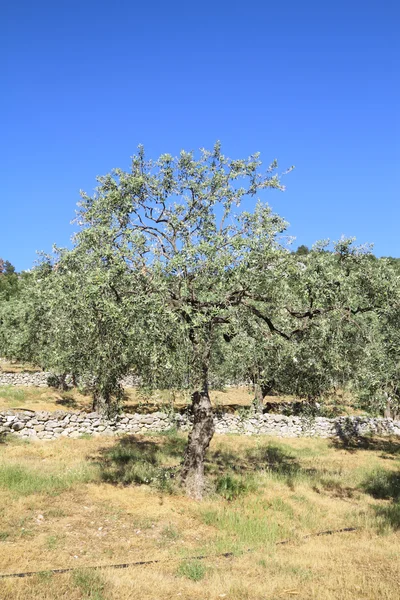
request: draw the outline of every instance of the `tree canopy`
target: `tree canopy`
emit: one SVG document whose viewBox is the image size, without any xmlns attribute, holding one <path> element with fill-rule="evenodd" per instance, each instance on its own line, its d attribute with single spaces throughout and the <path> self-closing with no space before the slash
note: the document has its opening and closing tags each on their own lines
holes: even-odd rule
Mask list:
<svg viewBox="0 0 400 600">
<path fill-rule="evenodd" d="M 94 408 L 110 414 L 118 409 L 121 378 L 133 368 L 146 386 L 184 388 L 191 391 L 193 422 L 182 466 L 182 478 L 190 495 L 201 498 L 204 482 L 204 457 L 215 429 L 209 393 L 210 378 L 219 377 L 222 383 L 234 378 L 253 379 L 261 391 L 273 386 L 278 392 L 293 393 L 313 399 L 335 386 L 363 381 L 364 388 L 382 390 L 392 398 L 398 394 L 396 385 L 389 388 L 383 376 L 382 357 L 391 357 L 390 379 L 396 379 L 398 367 L 397 337 L 385 335 L 385 327 L 396 328 L 399 302 L 398 274 L 389 260 L 371 260 L 370 247 L 357 247 L 352 239 L 340 239 L 336 244 L 318 243 L 310 250 L 303 245 L 292 253 L 285 220 L 273 212 L 265 200 L 265 190 L 284 190 L 276 161 L 263 170 L 258 153 L 242 160 L 225 157 L 218 142 L 211 151 L 203 150 L 198 158 L 191 152 L 182 152 L 177 158 L 165 153 L 156 162 L 147 158 L 142 146 L 132 160 L 130 172 L 117 169 L 99 179 L 95 195 L 83 193 L 77 216 L 78 229 L 72 250 L 56 250 L 54 257 L 48 257 L 28 276 L 25 287 L 14 301 L 3 302 L 0 309 L 3 326 L 0 353 L 23 357 L 63 375 L 69 373 L 84 379 L 93 392 Z M 374 365 L 374 382 L 367 378 L 368 365 Z"/>
</svg>

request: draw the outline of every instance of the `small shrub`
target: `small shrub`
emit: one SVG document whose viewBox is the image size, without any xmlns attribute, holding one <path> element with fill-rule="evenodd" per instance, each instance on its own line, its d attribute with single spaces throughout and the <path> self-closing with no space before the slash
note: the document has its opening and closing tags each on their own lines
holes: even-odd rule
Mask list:
<svg viewBox="0 0 400 600">
<path fill-rule="evenodd" d="M 189 579 L 196 582 L 201 580 L 205 577 L 206 571 L 206 567 L 198 560 L 194 560 L 190 561 L 185 561 L 180 564 L 178 568 L 178 575 Z"/>
</svg>

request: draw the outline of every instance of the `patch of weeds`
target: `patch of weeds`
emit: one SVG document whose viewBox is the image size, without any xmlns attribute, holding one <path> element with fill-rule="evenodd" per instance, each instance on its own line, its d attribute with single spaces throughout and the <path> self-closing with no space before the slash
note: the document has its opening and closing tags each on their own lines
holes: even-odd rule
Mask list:
<svg viewBox="0 0 400 600">
<path fill-rule="evenodd" d="M 0 397 L 8 401 L 11 407 L 15 407 L 19 404 L 24 404 L 26 397 L 26 391 L 22 389 L 12 386 L 0 386 Z"/>
<path fill-rule="evenodd" d="M 35 534 L 34 534 L 33 530 L 25 528 L 21 528 L 21 532 L 20 535 L 23 539 L 32 538 L 33 538 Z"/>
<path fill-rule="evenodd" d="M 147 517 L 138 517 L 140 518 L 135 518 L 134 527 L 137 529 L 144 530 L 152 528 L 155 524 L 154 520 L 151 519 Z"/>
<path fill-rule="evenodd" d="M 71 396 L 66 395 L 62 393 L 62 398 L 56 400 L 56 405 L 61 405 L 68 408 L 78 408 L 78 404 L 75 399 Z"/>
<path fill-rule="evenodd" d="M 83 595 L 83 598 L 93 600 L 106 600 L 106 596 L 104 594 L 105 584 L 98 572 L 89 570 L 82 570 L 73 573 L 73 581 L 75 586 L 80 589 Z"/>
<path fill-rule="evenodd" d="M 233 586 L 229 589 L 228 598 L 234 600 L 250 600 L 251 596 L 251 591 L 247 588 L 239 584 L 240 585 L 235 585 Z"/>
<path fill-rule="evenodd" d="M 178 576 L 185 577 L 191 580 L 196 582 L 201 580 L 205 577 L 207 570 L 204 564 L 197 560 L 193 560 L 191 561 L 185 561 L 180 564 L 177 571 Z"/>
<path fill-rule="evenodd" d="M 310 500 L 305 496 L 300 494 L 293 494 L 290 498 L 299 503 L 308 505 L 310 504 Z"/>
<path fill-rule="evenodd" d="M 258 565 L 264 568 L 267 568 L 268 564 L 266 560 L 264 559 L 262 559 L 258 561 Z"/>
<path fill-rule="evenodd" d="M 273 515 L 267 506 L 257 503 L 242 502 L 238 504 L 213 510 L 205 510 L 200 513 L 202 519 L 205 524 L 215 527 L 229 537 L 235 539 L 239 547 L 248 545 L 255 546 L 260 545 L 264 547 L 273 544 L 278 540 L 289 535 L 290 531 L 290 520 L 287 526 L 280 523 Z"/>
<path fill-rule="evenodd" d="M 23 438 L 16 435 L 10 434 L 6 434 L 4 437 L 3 441 L 9 446 L 26 446 L 31 444 L 31 440 L 27 438 Z"/>
<path fill-rule="evenodd" d="M 0 531 L 0 542 L 3 541 L 7 540 L 10 536 L 9 532 L 5 531 Z"/>
<path fill-rule="evenodd" d="M 216 483 L 216 492 L 228 501 L 232 501 L 239 497 L 251 492 L 254 492 L 257 488 L 255 481 L 249 478 L 239 477 L 227 474 L 217 478 Z"/>
<path fill-rule="evenodd" d="M 45 542 L 47 549 L 52 550 L 58 547 L 60 542 L 61 541 L 59 536 L 55 535 L 51 535 L 46 538 Z"/>
<path fill-rule="evenodd" d="M 348 498 L 352 498 L 354 495 L 354 489 L 347 486 L 343 486 L 340 482 L 336 480 L 331 478 L 327 479 L 322 478 L 320 481 L 320 484 L 325 491 L 330 492 L 333 497 L 345 499 Z"/>
<path fill-rule="evenodd" d="M 36 576 L 40 582 L 48 582 L 54 575 L 55 574 L 50 571 L 42 571 L 38 573 L 37 574 Z"/>
<path fill-rule="evenodd" d="M 285 448 L 277 445 L 268 444 L 267 446 L 263 446 L 253 449 L 248 450 L 246 454 L 249 462 L 255 470 L 261 470 L 265 471 L 279 479 L 284 481 L 290 484 L 293 479 L 299 479 L 314 473 L 314 470 L 306 470 L 302 469 L 295 456 Z"/>
<path fill-rule="evenodd" d="M 161 533 L 164 538 L 171 541 L 175 541 L 180 538 L 180 534 L 177 528 L 172 524 L 167 524 L 169 525 L 165 526 Z"/>
<path fill-rule="evenodd" d="M 89 433 L 87 433 L 85 432 L 80 435 L 78 439 L 87 440 L 92 439 L 93 435 Z"/>
<path fill-rule="evenodd" d="M 282 570 L 297 577 L 302 581 L 305 581 L 310 579 L 314 576 L 311 570 L 302 567 L 290 565 L 285 565 L 287 566 L 283 566 Z"/>
<path fill-rule="evenodd" d="M 379 533 L 386 533 L 391 531 L 400 529 L 400 473 L 395 471 L 387 471 L 383 469 L 379 469 L 370 474 L 361 486 L 364 492 L 371 494 L 375 499 L 390 500 L 393 502 L 385 506 L 374 506 L 373 508 Z"/>
<path fill-rule="evenodd" d="M 292 507 L 292 506 L 277 496 L 276 498 L 274 498 L 268 503 L 270 508 L 277 511 L 281 512 L 285 514 L 290 518 L 294 518 L 294 511 Z"/>
<path fill-rule="evenodd" d="M 66 516 L 66 514 L 64 510 L 56 507 L 57 508 L 52 508 L 47 510 L 46 512 L 46 516 L 49 518 L 61 518 Z"/>
</svg>

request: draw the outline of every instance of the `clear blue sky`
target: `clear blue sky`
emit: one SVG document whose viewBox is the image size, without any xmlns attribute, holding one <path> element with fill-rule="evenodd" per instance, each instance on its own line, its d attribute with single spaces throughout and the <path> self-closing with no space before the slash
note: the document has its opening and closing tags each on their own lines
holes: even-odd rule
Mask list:
<svg viewBox="0 0 400 600">
<path fill-rule="evenodd" d="M 334 2 L 288 0 L 284 2 L 216 0 L 191 1 L 77 0 L 2 0 L 0 11 L 1 87 L 1 199 L 0 256 L 11 261 L 19 270 L 32 267 L 36 250 L 50 251 L 52 244 L 67 245 L 74 228 L 70 225 L 81 188 L 92 192 L 96 176 L 118 166 L 127 169 L 138 144 L 143 143 L 150 156 L 210 146 L 220 138 L 226 155 L 240 158 L 258 150 L 266 164 L 276 157 L 282 169 L 294 164 L 297 169 L 286 178 L 287 192 L 270 192 L 270 205 L 291 223 L 290 233 L 297 237 L 297 244 L 311 245 L 316 239 L 355 235 L 359 242 L 374 242 L 376 254 L 400 256 L 399 131 L 400 4 L 395 0 L 338 0 Z"/>
</svg>

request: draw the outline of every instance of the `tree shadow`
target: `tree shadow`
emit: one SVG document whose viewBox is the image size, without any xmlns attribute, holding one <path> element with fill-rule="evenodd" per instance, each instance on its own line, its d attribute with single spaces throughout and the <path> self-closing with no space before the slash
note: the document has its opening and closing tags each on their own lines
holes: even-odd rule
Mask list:
<svg viewBox="0 0 400 600">
<path fill-rule="evenodd" d="M 381 457 L 386 459 L 393 460 L 400 454 L 400 441 L 386 438 L 382 438 L 362 436 L 356 436 L 352 437 L 344 437 L 332 439 L 330 445 L 336 449 L 343 449 L 353 453 L 359 451 L 367 451 L 382 452 Z"/>
<path fill-rule="evenodd" d="M 67 396 L 63 396 L 65 397 L 56 400 L 56 404 L 59 405 L 69 408 L 78 408 L 79 406 L 75 399 L 73 397 Z"/>
<path fill-rule="evenodd" d="M 362 486 L 363 490 L 371 495 L 375 498 L 380 499 L 391 500 L 395 502 L 400 501 L 400 472 L 392 471 L 388 471 L 381 469 L 374 472 L 363 482 Z"/>
<path fill-rule="evenodd" d="M 206 461 L 206 471 L 211 475 L 221 476 L 230 471 L 241 476 L 262 471 L 275 475 L 280 478 L 291 488 L 293 488 L 294 480 L 300 477 L 314 477 L 317 473 L 316 469 L 311 469 L 303 468 L 295 457 L 277 445 L 269 444 L 263 447 L 247 449 L 242 456 L 233 451 L 219 448 L 218 450 L 210 451 Z"/>
<path fill-rule="evenodd" d="M 174 478 L 179 466 L 176 461 L 183 456 L 184 447 L 186 443 L 184 439 L 175 435 L 169 435 L 159 436 L 156 440 L 146 439 L 133 435 L 129 435 L 120 439 L 111 447 L 100 449 L 99 454 L 91 459 L 99 466 L 101 480 L 116 485 L 144 484 L 153 485 L 168 492 L 168 480 Z"/>
<path fill-rule="evenodd" d="M 400 529 L 400 472 L 392 471 L 387 471 L 382 469 L 374 472 L 366 479 L 362 485 L 363 490 L 368 493 L 376 499 L 387 500 L 392 501 L 385 506 L 374 506 L 373 508 L 376 515 L 382 523 L 388 525 L 395 530 Z"/>
</svg>

